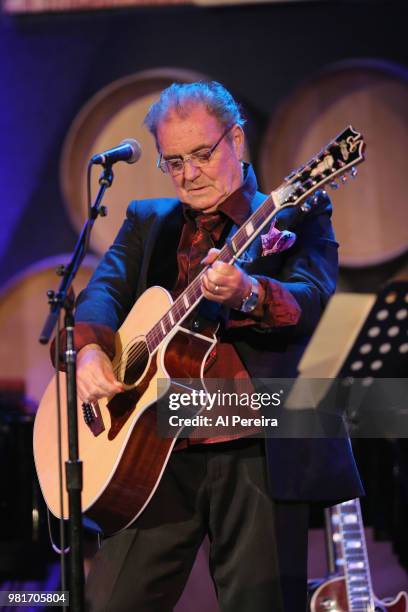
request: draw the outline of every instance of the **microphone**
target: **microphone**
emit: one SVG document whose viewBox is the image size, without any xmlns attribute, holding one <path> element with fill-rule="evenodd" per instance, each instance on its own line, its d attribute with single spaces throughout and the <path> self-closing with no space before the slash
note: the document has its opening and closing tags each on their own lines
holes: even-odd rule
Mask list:
<svg viewBox="0 0 408 612">
<path fill-rule="evenodd" d="M 138 141 L 131 138 L 127 138 L 121 142 L 119 146 L 107 150 L 101 153 L 94 155 L 90 160 L 92 164 L 99 164 L 103 165 L 107 164 L 111 165 L 119 161 L 124 161 L 130 164 L 137 162 L 141 156 L 141 147 Z"/>
</svg>

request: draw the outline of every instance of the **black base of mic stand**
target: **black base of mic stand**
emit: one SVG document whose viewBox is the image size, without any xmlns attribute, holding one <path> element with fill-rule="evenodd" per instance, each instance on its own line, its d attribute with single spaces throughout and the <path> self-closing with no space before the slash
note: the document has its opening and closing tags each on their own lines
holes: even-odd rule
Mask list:
<svg viewBox="0 0 408 612">
<path fill-rule="evenodd" d="M 69 503 L 70 567 L 70 608 L 76 612 L 84 612 L 84 582 L 81 497 L 82 491 L 82 464 L 79 458 L 78 439 L 77 395 L 76 376 L 76 353 L 74 345 L 74 295 L 71 285 L 82 262 L 89 244 L 90 231 L 97 217 L 106 215 L 106 208 L 101 205 L 103 196 L 107 188 L 111 186 L 113 179 L 113 173 L 110 165 L 105 165 L 99 181 L 100 187 L 94 204 L 89 211 L 89 217 L 82 230 L 74 250 L 72 258 L 69 264 L 58 268 L 57 274 L 63 277 L 57 292 L 48 291 L 50 310 L 39 339 L 42 344 L 47 344 L 59 318 L 61 309 L 65 310 L 66 349 L 64 354 L 66 367 L 68 440 L 69 458 L 65 464 L 66 476 L 66 485 Z"/>
</svg>

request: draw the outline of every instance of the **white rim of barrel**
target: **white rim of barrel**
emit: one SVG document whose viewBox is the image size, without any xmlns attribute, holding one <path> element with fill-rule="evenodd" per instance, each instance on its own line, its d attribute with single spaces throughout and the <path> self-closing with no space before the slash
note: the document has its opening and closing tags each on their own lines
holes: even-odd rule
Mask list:
<svg viewBox="0 0 408 612">
<path fill-rule="evenodd" d="M 53 373 L 48 346 L 42 345 L 37 341 L 49 310 L 46 293 L 48 289 L 57 289 L 60 279 L 55 272 L 57 265 L 70 263 L 71 255 L 59 254 L 37 261 L 20 271 L 0 287 L 0 327 L 3 342 L 0 347 L 0 364 L 1 378 L 9 380 L 25 380 L 27 401 L 32 405 L 39 401 Z M 97 265 L 99 258 L 92 255 L 87 255 L 73 284 L 77 296 L 81 288 L 85 287 Z M 34 283 L 31 288 L 28 283 Z"/>
</svg>

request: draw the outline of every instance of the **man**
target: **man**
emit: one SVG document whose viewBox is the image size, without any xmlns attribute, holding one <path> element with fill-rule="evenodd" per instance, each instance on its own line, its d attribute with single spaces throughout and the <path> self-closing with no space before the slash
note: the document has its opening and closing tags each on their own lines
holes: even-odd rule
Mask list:
<svg viewBox="0 0 408 612">
<path fill-rule="evenodd" d="M 111 363 L 114 352 L 114 334 L 141 293 L 150 286 L 161 285 L 178 296 L 205 265 L 209 267 L 202 280 L 203 305 L 186 324 L 199 331 L 203 315 L 220 322 L 219 341 L 206 366 L 206 376 L 224 379 L 295 376 L 299 359 L 334 288 L 337 268 L 337 247 L 330 224 L 331 207 L 326 194 L 320 194 L 318 205 L 308 214 L 294 208 L 281 212 L 277 226 L 296 232 L 296 243 L 282 253 L 263 254 L 260 237 L 253 242 L 240 266 L 215 261 L 219 249 L 267 197 L 258 192 L 253 168 L 242 162 L 244 147 L 243 119 L 234 98 L 218 82 L 171 85 L 152 107 L 144 121 L 156 139 L 160 169 L 170 174 L 178 198 L 131 203 L 123 227 L 78 301 L 76 334 L 78 390 L 81 401 L 92 401 L 123 391 L 122 382 L 115 379 Z M 155 612 L 171 611 L 181 594 L 198 549 L 206 534 L 210 540 L 210 568 L 222 612 L 299 612 L 305 609 L 308 509 L 310 501 L 346 499 L 362 493 L 349 444 L 344 440 L 266 440 L 246 436 L 244 431 L 235 435 L 177 442 L 155 495 L 140 517 L 129 528 L 104 541 L 92 564 L 87 587 L 88 610 Z"/>
</svg>

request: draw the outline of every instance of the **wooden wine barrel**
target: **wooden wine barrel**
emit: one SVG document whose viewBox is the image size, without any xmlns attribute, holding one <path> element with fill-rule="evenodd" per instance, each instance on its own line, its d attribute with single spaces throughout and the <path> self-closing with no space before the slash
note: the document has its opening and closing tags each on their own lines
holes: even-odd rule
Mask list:
<svg viewBox="0 0 408 612">
<path fill-rule="evenodd" d="M 167 68 L 144 71 L 115 81 L 102 89 L 83 107 L 73 122 L 65 141 L 61 162 L 61 180 L 65 203 L 73 225 L 79 233 L 87 216 L 86 191 L 86 179 L 87 163 L 92 155 L 117 145 L 125 138 L 136 138 L 141 144 L 142 156 L 136 164 L 117 163 L 114 167 L 114 181 L 112 186 L 106 193 L 104 201 L 108 206 L 108 218 L 99 218 L 94 226 L 91 238 L 91 245 L 96 252 L 103 253 L 111 244 L 125 216 L 127 205 L 131 199 L 138 199 L 160 197 L 175 197 L 171 180 L 156 167 L 157 153 L 154 140 L 143 124 L 143 120 L 150 106 L 158 97 L 162 89 L 174 82 L 191 82 L 199 80 L 209 80 L 204 75 L 187 70 Z M 101 167 L 97 166 L 92 172 L 92 191 L 96 196 Z"/>
<path fill-rule="evenodd" d="M 70 258 L 66 255 L 58 255 L 37 262 L 10 280 L 0 291 L 0 335 L 2 339 L 0 346 L 0 385 L 2 380 L 8 381 L 19 380 L 25 381 L 26 394 L 33 406 L 37 404 L 53 374 L 53 370 L 49 354 L 49 347 L 39 344 L 38 339 L 49 310 L 47 299 L 47 290 L 57 288 L 60 280 L 55 273 L 56 266 L 62 263 L 67 263 Z M 74 282 L 74 287 L 76 294 L 86 285 L 98 261 L 95 257 L 86 257 Z"/>
<path fill-rule="evenodd" d="M 360 267 L 385 263 L 403 254 L 408 248 L 408 215 L 406 179 L 408 172 L 408 70 L 390 63 L 375 61 L 354 61 L 331 66 L 302 85 L 286 100 L 272 117 L 263 142 L 260 157 L 260 172 L 263 189 L 269 191 L 276 187 L 290 170 L 303 164 L 349 124 L 362 133 L 367 144 L 366 160 L 359 168 L 358 176 L 333 194 L 335 231 L 340 245 L 340 262 L 343 266 Z"/>
</svg>

